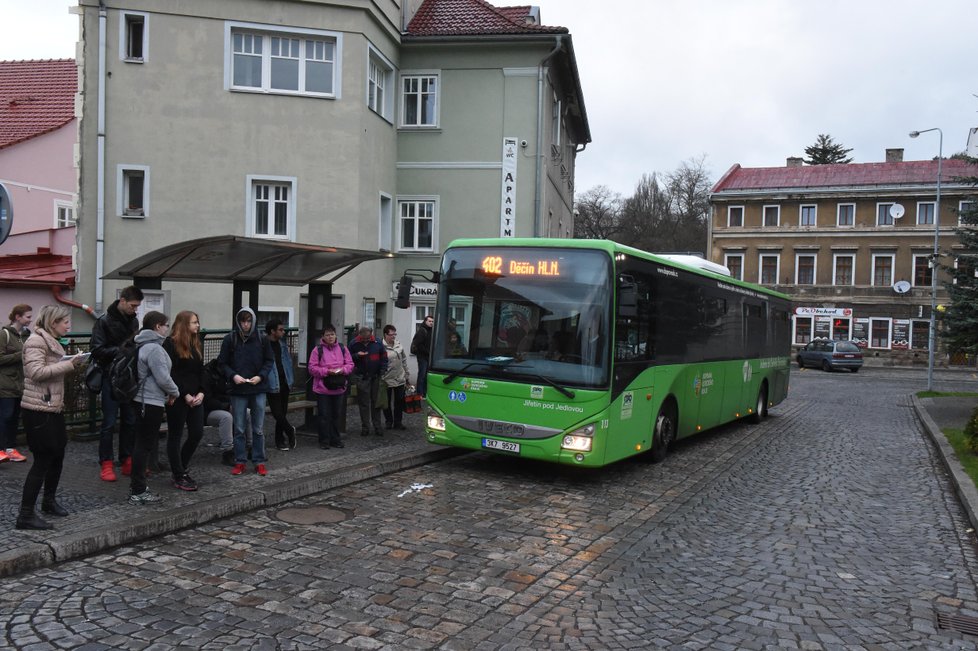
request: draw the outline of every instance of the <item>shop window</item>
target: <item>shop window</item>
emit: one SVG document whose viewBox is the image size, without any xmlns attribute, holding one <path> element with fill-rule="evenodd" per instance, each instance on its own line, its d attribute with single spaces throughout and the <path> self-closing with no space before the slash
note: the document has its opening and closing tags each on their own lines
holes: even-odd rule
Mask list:
<svg viewBox="0 0 978 651">
<path fill-rule="evenodd" d="M 870 340 L 869 347 L 879 349 L 890 349 L 891 345 L 891 336 L 891 319 L 884 319 L 870 318 Z"/>
</svg>

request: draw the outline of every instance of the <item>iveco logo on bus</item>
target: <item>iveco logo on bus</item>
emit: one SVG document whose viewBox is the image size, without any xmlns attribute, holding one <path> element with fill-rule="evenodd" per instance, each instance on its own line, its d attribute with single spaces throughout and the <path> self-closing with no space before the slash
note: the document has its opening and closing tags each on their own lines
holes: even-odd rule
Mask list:
<svg viewBox="0 0 978 651">
<path fill-rule="evenodd" d="M 522 437 L 524 433 L 524 426 L 520 424 L 509 423 L 490 420 L 480 419 L 478 423 L 479 430 L 483 433 L 511 437 Z"/>
</svg>

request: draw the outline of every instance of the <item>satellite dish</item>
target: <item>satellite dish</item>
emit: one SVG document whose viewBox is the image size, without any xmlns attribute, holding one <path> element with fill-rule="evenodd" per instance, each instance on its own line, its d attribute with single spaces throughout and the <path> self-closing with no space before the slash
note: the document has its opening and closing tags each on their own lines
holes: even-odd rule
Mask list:
<svg viewBox="0 0 978 651">
<path fill-rule="evenodd" d="M 905 209 L 904 206 L 898 203 L 895 203 L 890 206 L 889 211 L 890 216 L 895 219 L 899 219 L 903 217 L 905 213 Z"/>
<path fill-rule="evenodd" d="M 908 292 L 911 288 L 911 284 L 906 280 L 902 280 L 895 283 L 892 287 L 895 292 L 899 294 L 903 294 Z"/>
</svg>

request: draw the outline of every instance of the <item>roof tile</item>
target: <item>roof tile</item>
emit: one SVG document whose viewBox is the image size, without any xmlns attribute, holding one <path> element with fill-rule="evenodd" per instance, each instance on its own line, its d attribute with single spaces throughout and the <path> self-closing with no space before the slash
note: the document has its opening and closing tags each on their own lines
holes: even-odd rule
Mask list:
<svg viewBox="0 0 978 651">
<path fill-rule="evenodd" d="M 568 28 L 527 24 L 524 19 L 529 13 L 529 6 L 496 7 L 483 0 L 425 0 L 419 8 L 407 27 L 407 33 L 413 36 L 461 36 L 547 33 L 568 33 Z"/>
<path fill-rule="evenodd" d="M 712 192 L 755 190 L 773 190 L 791 188 L 815 188 L 893 185 L 923 185 L 935 183 L 937 171 L 937 160 L 878 163 L 855 163 L 791 167 L 745 168 L 735 165 L 715 185 Z M 973 176 L 978 175 L 978 168 L 966 161 L 957 159 L 944 159 L 940 178 L 945 182 L 952 182 L 957 177 Z"/>
<path fill-rule="evenodd" d="M 16 144 L 54 130 L 74 119 L 74 101 L 77 90 L 77 69 L 75 61 L 71 59 L 0 61 L 0 149 Z"/>
</svg>

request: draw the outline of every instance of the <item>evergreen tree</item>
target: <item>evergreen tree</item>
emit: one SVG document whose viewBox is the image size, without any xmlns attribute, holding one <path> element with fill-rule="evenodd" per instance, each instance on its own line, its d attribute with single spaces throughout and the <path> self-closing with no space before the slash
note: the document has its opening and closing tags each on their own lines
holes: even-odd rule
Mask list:
<svg viewBox="0 0 978 651">
<path fill-rule="evenodd" d="M 962 351 L 974 354 L 978 352 L 978 275 L 978 205 L 978 197 L 970 196 L 964 210 L 959 213 L 961 225 L 955 230 L 966 253 L 958 255 L 957 264 L 944 267 L 953 280 L 945 285 L 949 293 L 950 303 L 944 314 L 944 338 L 950 351 Z M 978 176 L 966 178 L 974 186 L 978 189 Z M 978 164 L 978 159 L 968 158 L 973 163 Z"/>
<path fill-rule="evenodd" d="M 805 148 L 805 153 L 807 157 L 804 162 L 809 165 L 838 164 L 846 164 L 852 162 L 852 158 L 846 155 L 853 150 L 850 148 L 846 148 L 842 145 L 834 142 L 831 136 L 827 134 L 819 134 L 815 143 L 810 146 Z"/>
</svg>

